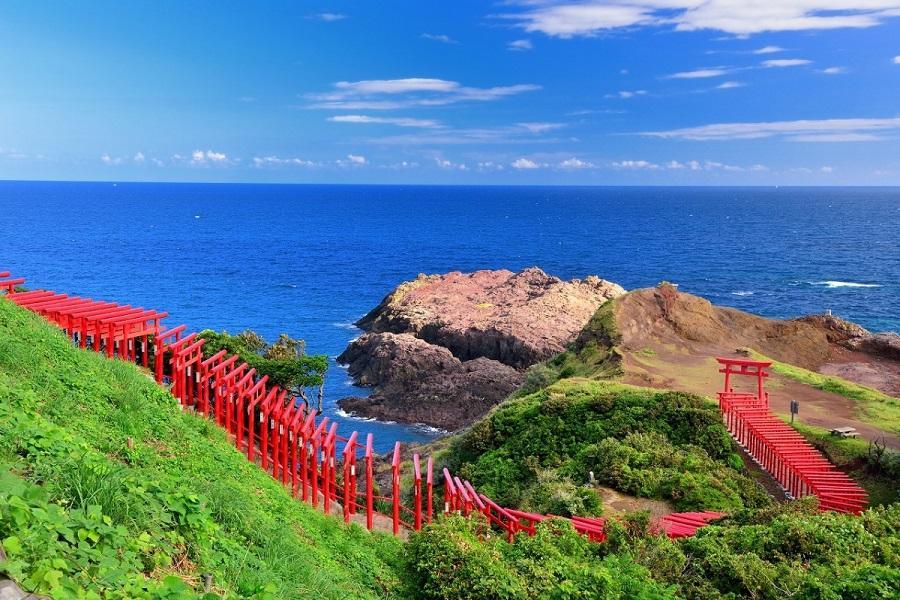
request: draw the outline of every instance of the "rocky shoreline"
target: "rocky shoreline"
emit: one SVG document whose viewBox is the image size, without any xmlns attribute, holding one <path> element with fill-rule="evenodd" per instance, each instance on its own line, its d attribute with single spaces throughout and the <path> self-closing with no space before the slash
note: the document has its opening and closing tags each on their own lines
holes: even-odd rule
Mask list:
<svg viewBox="0 0 900 600">
<path fill-rule="evenodd" d="M 374 309 L 356 324 L 366 332 L 338 357 L 356 383 L 374 388 L 369 398 L 349 397 L 338 401 L 341 410 L 363 417 L 409 423 L 422 423 L 447 430 L 459 429 L 480 417 L 520 386 L 527 368 L 564 350 L 571 343 L 601 304 L 626 292 L 621 286 L 596 277 L 564 281 L 533 267 L 517 273 L 504 270 L 422 276 L 398 286 Z"/>
</svg>

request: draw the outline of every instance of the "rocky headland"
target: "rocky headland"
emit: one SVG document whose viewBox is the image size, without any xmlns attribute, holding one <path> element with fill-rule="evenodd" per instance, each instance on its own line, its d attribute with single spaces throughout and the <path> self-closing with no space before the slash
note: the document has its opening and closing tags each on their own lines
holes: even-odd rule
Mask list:
<svg viewBox="0 0 900 600">
<path fill-rule="evenodd" d="M 358 384 L 374 388 L 368 398 L 350 397 L 338 401 L 342 409 L 361 416 L 404 422 L 420 422 L 451 431 L 471 423 L 521 385 L 525 369 L 564 350 L 576 337 L 601 304 L 626 292 L 620 285 L 595 277 L 565 281 L 532 267 L 518 273 L 502 270 L 422 276 L 398 286 L 380 304 L 356 324 L 366 333 L 351 343 L 338 359 Z"/>
</svg>

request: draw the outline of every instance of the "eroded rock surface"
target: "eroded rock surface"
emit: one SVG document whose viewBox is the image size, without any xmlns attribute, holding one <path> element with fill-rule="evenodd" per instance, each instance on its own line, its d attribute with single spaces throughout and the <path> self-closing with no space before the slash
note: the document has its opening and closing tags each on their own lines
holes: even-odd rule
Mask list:
<svg viewBox="0 0 900 600">
<path fill-rule="evenodd" d="M 420 422 L 451 430 L 470 423 L 520 386 L 525 368 L 560 353 L 574 339 L 601 304 L 625 292 L 619 285 L 594 277 L 564 281 L 533 267 L 518 273 L 504 270 L 424 276 L 400 285 L 356 325 L 368 332 L 349 346 L 339 358 L 358 384 L 375 387 L 370 398 L 344 398 L 338 404 L 345 410 L 368 417 L 407 422 Z"/>
</svg>

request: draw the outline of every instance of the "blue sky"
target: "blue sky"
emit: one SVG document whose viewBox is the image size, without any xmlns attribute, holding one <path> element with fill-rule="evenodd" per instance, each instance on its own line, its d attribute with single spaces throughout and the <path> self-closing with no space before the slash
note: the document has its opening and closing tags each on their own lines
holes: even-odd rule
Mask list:
<svg viewBox="0 0 900 600">
<path fill-rule="evenodd" d="M 900 0 L 668 0 L 453 2 L 356 2 L 4 2 L 0 12 L 0 179 L 510 184 L 728 184 L 900 185 Z"/>
</svg>

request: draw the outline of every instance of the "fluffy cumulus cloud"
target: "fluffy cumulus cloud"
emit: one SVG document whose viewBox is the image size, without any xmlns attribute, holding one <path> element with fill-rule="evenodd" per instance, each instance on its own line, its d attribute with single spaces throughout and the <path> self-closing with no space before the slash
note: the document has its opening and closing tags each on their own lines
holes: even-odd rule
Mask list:
<svg viewBox="0 0 900 600">
<path fill-rule="evenodd" d="M 433 78 L 404 78 L 400 79 L 380 80 L 342 81 L 335 83 L 329 92 L 309 94 L 304 97 L 310 102 L 308 108 L 359 110 L 390 110 L 413 107 L 428 107 L 441 106 L 469 101 L 494 101 L 523 93 L 539 90 L 540 86 L 532 84 L 520 84 L 482 88 L 465 86 L 456 81 Z"/>
<path fill-rule="evenodd" d="M 361 155 L 348 154 L 347 159 L 351 164 L 356 165 L 363 165 L 367 164 L 367 158 Z"/>
<path fill-rule="evenodd" d="M 770 31 L 795 31 L 874 27 L 900 15 L 900 0 L 794 0 L 760 1 L 720 0 L 587 0 L 576 2 L 569 0 L 513 0 L 514 8 L 499 16 L 511 21 L 523 30 L 564 38 L 598 35 L 612 30 L 639 27 L 655 27 L 672 28 L 679 31 L 714 30 L 740 35 L 746 35 Z"/>
<path fill-rule="evenodd" d="M 792 141 L 805 142 L 841 142 L 870 141 L 882 139 L 882 134 L 900 131 L 900 117 L 893 118 L 861 118 L 731 123 L 723 123 L 661 131 L 644 132 L 642 135 L 661 138 L 706 141 L 744 139 L 756 139 L 778 137 Z"/>
<path fill-rule="evenodd" d="M 893 64 L 895 64 L 900 65 L 900 55 L 896 55 L 892 60 Z"/>
<path fill-rule="evenodd" d="M 212 150 L 203 151 L 198 149 L 192 152 L 190 158 L 190 164 L 197 166 L 204 165 L 213 165 L 232 164 L 236 161 L 229 160 L 228 156 L 225 153 Z"/>
<path fill-rule="evenodd" d="M 566 170 L 574 170 L 594 168 L 595 165 L 591 162 L 582 160 L 572 156 L 571 158 L 560 161 L 559 168 Z"/>
<path fill-rule="evenodd" d="M 106 153 L 105 153 L 100 156 L 100 160 L 106 165 L 113 166 L 122 164 L 123 159 L 119 157 L 113 157 Z"/>
<path fill-rule="evenodd" d="M 439 128 L 441 125 L 437 120 L 399 117 L 377 117 L 365 115 L 338 115 L 327 118 L 329 122 L 343 123 L 366 124 L 388 124 L 402 127 L 425 128 Z"/>
<path fill-rule="evenodd" d="M 517 159 L 510 164 L 511 167 L 518 170 L 532 170 L 540 168 L 541 165 L 534 161 L 530 159 L 522 157 Z"/>
</svg>

